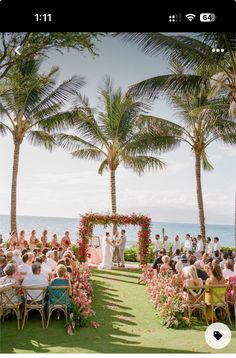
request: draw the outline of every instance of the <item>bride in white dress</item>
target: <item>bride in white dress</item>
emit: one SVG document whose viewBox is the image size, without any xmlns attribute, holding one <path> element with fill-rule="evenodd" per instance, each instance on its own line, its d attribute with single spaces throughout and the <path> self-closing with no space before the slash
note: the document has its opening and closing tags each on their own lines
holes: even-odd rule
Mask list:
<svg viewBox="0 0 236 358">
<path fill-rule="evenodd" d="M 100 265 L 97 267 L 100 269 L 111 269 L 113 265 L 112 258 L 113 252 L 112 247 L 113 249 L 113 245 L 110 239 L 110 235 L 109 232 L 106 232 L 104 239 L 104 245 L 103 250 L 102 261 Z"/>
</svg>

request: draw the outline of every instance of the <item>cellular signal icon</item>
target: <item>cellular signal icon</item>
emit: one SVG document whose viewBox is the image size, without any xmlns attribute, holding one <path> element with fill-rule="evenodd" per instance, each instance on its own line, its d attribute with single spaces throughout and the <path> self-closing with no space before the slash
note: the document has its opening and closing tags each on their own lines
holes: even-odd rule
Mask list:
<svg viewBox="0 0 236 358">
<path fill-rule="evenodd" d="M 169 22 L 181 22 L 181 14 L 176 14 L 174 15 L 169 15 Z"/>
<path fill-rule="evenodd" d="M 191 21 L 197 16 L 194 14 L 188 13 L 190 14 L 186 14 L 185 17 L 190 21 Z"/>
</svg>

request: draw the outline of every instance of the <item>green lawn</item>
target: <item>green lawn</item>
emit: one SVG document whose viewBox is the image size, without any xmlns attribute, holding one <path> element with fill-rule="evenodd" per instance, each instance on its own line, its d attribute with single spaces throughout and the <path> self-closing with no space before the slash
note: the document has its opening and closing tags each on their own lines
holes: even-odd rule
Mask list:
<svg viewBox="0 0 236 358">
<path fill-rule="evenodd" d="M 94 308 L 97 315 L 94 319 L 102 325 L 97 329 L 92 327 L 80 328 L 74 336 L 68 336 L 63 327 L 65 320 L 56 321 L 52 319 L 48 329 L 42 329 L 37 313 L 32 315 L 23 330 L 17 330 L 15 321 L 5 321 L 1 326 L 0 352 L 5 353 L 121 353 L 175 353 L 202 352 L 235 353 L 236 343 L 236 332 L 233 328 L 231 343 L 223 350 L 213 350 L 206 345 L 204 337 L 205 326 L 196 326 L 189 329 L 179 330 L 167 329 L 160 324 L 149 301 L 143 285 L 138 283 L 139 271 L 135 270 L 115 271 L 93 270 Z"/>
</svg>

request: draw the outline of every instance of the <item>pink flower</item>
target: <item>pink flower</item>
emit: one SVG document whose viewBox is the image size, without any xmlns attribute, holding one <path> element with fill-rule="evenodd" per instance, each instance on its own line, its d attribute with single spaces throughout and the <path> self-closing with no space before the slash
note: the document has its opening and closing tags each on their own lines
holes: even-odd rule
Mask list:
<svg viewBox="0 0 236 358">
<path fill-rule="evenodd" d="M 73 330 L 71 325 L 70 324 L 67 328 L 67 332 L 69 336 L 70 336 L 74 335 Z"/>
<path fill-rule="evenodd" d="M 100 327 L 100 324 L 99 323 L 95 321 L 91 321 L 90 323 L 92 327 L 96 328 L 96 329 Z"/>
</svg>

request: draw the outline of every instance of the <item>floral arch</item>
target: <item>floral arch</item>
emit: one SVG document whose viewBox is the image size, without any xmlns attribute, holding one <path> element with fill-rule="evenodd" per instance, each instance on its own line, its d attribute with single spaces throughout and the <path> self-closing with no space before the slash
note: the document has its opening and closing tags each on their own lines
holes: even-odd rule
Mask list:
<svg viewBox="0 0 236 358">
<path fill-rule="evenodd" d="M 140 264 L 144 265 L 148 262 L 149 246 L 151 242 L 150 237 L 150 233 L 151 219 L 147 216 L 139 214 L 132 213 L 131 215 L 108 214 L 90 213 L 85 213 L 87 214 L 81 215 L 79 231 L 79 238 L 78 243 L 79 247 L 78 254 L 78 258 L 80 262 L 85 262 L 87 259 L 88 243 L 93 234 L 93 227 L 96 225 L 102 225 L 105 227 L 111 224 L 126 225 L 139 225 L 140 229 L 138 233 L 138 244 L 140 259 Z"/>
</svg>

